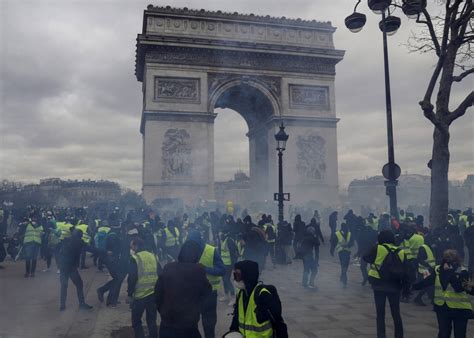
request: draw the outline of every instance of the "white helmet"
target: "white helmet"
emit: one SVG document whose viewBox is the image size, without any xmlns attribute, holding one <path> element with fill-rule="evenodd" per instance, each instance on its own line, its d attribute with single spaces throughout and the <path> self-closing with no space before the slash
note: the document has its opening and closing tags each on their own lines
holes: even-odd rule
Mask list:
<svg viewBox="0 0 474 338">
<path fill-rule="evenodd" d="M 244 336 L 239 332 L 235 331 L 231 331 L 227 333 L 222 337 L 225 338 L 244 338 Z"/>
</svg>

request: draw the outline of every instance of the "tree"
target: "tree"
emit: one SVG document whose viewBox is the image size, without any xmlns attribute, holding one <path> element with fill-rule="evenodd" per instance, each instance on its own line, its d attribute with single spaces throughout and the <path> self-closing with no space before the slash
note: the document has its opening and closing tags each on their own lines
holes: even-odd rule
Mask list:
<svg viewBox="0 0 474 338">
<path fill-rule="evenodd" d="M 433 51 L 437 57 L 436 65 L 430 79 L 425 95 L 419 103 L 424 115 L 434 125 L 432 154 L 432 158 L 429 164 L 431 171 L 430 223 L 431 227 L 444 226 L 447 222 L 449 202 L 448 183 L 448 175 L 450 159 L 449 143 L 450 139 L 450 127 L 453 122 L 465 114 L 468 109 L 474 104 L 474 91 L 470 92 L 455 109 L 450 110 L 450 101 L 453 84 L 464 80 L 474 73 L 473 61 L 474 57 L 472 50 L 474 38 L 473 25 L 474 25 L 473 0 L 448 0 L 444 1 L 434 1 L 438 4 L 434 8 L 443 7 L 441 15 L 432 16 L 426 6 L 418 16 L 417 22 L 426 26 L 428 33 L 413 37 L 410 46 L 420 52 L 428 52 Z M 437 90 L 436 100 L 433 105 L 432 100 L 435 90 Z"/>
</svg>

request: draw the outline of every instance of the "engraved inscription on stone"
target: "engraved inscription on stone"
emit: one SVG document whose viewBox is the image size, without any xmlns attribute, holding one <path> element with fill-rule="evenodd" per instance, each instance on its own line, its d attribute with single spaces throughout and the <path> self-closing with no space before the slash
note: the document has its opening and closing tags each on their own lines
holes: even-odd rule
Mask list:
<svg viewBox="0 0 474 338">
<path fill-rule="evenodd" d="M 165 134 L 162 149 L 162 160 L 163 166 L 162 175 L 162 179 L 166 181 L 187 178 L 191 178 L 192 174 L 192 147 L 189 133 L 184 129 L 168 129 Z"/>
<path fill-rule="evenodd" d="M 329 109 L 329 88 L 324 86 L 315 86 L 301 85 L 289 84 L 290 108 L 312 108 Z"/>
<path fill-rule="evenodd" d="M 196 78 L 183 78 L 161 77 L 155 77 L 155 94 L 154 99 L 155 101 L 178 102 L 186 101 L 192 103 L 200 103 L 200 79 Z"/>
<path fill-rule="evenodd" d="M 306 136 L 298 136 L 296 142 L 298 151 L 297 164 L 297 169 L 299 177 L 303 181 L 324 179 L 326 171 L 326 141 L 322 137 L 315 133 L 311 133 Z"/>
</svg>

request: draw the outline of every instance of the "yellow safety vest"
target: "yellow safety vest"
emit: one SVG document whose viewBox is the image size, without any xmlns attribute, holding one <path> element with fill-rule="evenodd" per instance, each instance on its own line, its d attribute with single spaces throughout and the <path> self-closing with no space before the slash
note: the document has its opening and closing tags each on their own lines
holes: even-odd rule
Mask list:
<svg viewBox="0 0 474 338">
<path fill-rule="evenodd" d="M 338 242 L 335 249 L 338 253 L 342 251 L 349 251 L 350 253 L 351 249 L 348 246 L 351 239 L 351 231 L 347 232 L 346 237 L 347 238 L 344 238 L 342 232 L 337 230 L 336 235 Z"/>
<path fill-rule="evenodd" d="M 440 280 L 440 266 L 436 266 L 435 270 L 436 276 L 435 281 L 435 285 L 434 304 L 438 306 L 442 306 L 445 304 L 452 309 L 463 309 L 472 311 L 472 307 L 469 295 L 465 292 L 455 292 L 451 285 L 449 283 L 445 291 L 443 289 Z"/>
<path fill-rule="evenodd" d="M 64 222 L 57 222 L 56 225 L 57 227 L 61 232 L 60 240 L 64 240 L 66 238 L 71 237 L 71 228 L 73 227 L 72 224 Z"/>
<path fill-rule="evenodd" d="M 268 227 L 272 227 L 275 235 L 275 238 L 271 239 L 267 239 L 267 243 L 268 243 L 272 244 L 276 242 L 276 237 L 277 233 L 276 226 L 270 223 L 268 223 L 264 225 L 265 229 L 265 233 L 267 231 Z"/>
<path fill-rule="evenodd" d="M 158 279 L 157 265 L 158 261 L 155 255 L 147 251 L 141 251 L 132 256 L 135 260 L 137 265 L 138 277 L 137 283 L 133 295 L 133 299 L 142 299 L 153 294 L 154 292 L 155 285 Z"/>
<path fill-rule="evenodd" d="M 421 235 L 417 234 L 413 234 L 408 241 L 408 246 L 406 250 L 407 251 L 406 255 L 408 260 L 411 260 L 416 259 L 419 249 L 424 243 L 424 237 Z"/>
<path fill-rule="evenodd" d="M 35 243 L 40 244 L 42 243 L 41 234 L 43 231 L 43 227 L 39 226 L 35 228 L 31 223 L 29 223 L 26 228 L 24 237 L 23 244 L 30 243 Z"/>
<path fill-rule="evenodd" d="M 370 222 L 368 218 L 366 222 L 367 224 L 367 225 L 371 227 L 374 231 L 378 231 L 378 218 L 374 217 Z"/>
<path fill-rule="evenodd" d="M 91 240 L 91 238 L 89 234 L 88 233 L 88 225 L 83 223 L 81 224 L 76 225 L 76 229 L 82 231 L 82 240 L 85 244 L 89 245 Z"/>
<path fill-rule="evenodd" d="M 199 261 L 204 267 L 212 268 L 214 265 L 214 257 L 216 248 L 208 244 L 206 244 L 202 254 Z M 220 283 L 222 278 L 221 276 L 216 276 L 208 274 L 206 274 L 206 276 L 210 283 L 212 287 L 213 291 L 217 291 L 220 287 Z"/>
<path fill-rule="evenodd" d="M 176 236 L 174 236 L 172 232 L 166 227 L 164 230 L 165 230 L 166 238 L 165 246 L 168 247 L 170 247 L 178 245 L 179 237 L 180 233 L 178 228 L 175 228 L 176 234 Z"/>
<path fill-rule="evenodd" d="M 388 244 L 381 245 L 377 245 L 377 251 L 376 258 L 374 262 L 371 266 L 368 275 L 376 279 L 381 279 L 381 277 L 379 273 L 379 271 L 384 261 L 388 254 L 388 249 L 384 246 L 388 246 L 392 251 L 399 249 L 395 245 L 386 243 Z M 403 262 L 405 258 L 405 254 L 403 250 L 400 249 L 398 253 L 399 258 Z"/>
<path fill-rule="evenodd" d="M 97 231 L 98 232 L 102 232 L 109 233 L 111 230 L 111 228 L 106 226 L 102 226 L 98 228 Z"/>
<path fill-rule="evenodd" d="M 230 251 L 228 245 L 228 237 L 226 237 L 224 241 L 221 243 L 221 247 L 220 254 L 224 265 L 228 266 L 232 265 Z"/>
<path fill-rule="evenodd" d="M 239 254 L 239 258 L 242 258 L 244 254 L 245 250 L 245 246 L 240 243 L 242 242 L 238 241 L 236 245 L 237 245 L 238 252 Z"/>
<path fill-rule="evenodd" d="M 242 293 L 246 291 L 240 289 L 238 296 L 238 312 L 239 330 L 242 335 L 246 338 L 268 338 L 273 337 L 273 330 L 271 322 L 269 320 L 262 323 L 258 323 L 256 315 L 255 291 L 258 286 L 258 284 L 253 290 L 250 296 L 247 307 L 246 312 L 244 309 L 244 304 L 243 297 Z M 261 288 L 259 294 L 260 296 L 263 292 L 270 293 L 267 288 Z"/>
<path fill-rule="evenodd" d="M 428 258 L 424 261 L 430 266 L 428 267 L 434 268 L 436 265 L 436 261 L 433 253 L 431 249 L 428 245 L 424 244 L 420 247 L 423 247 L 426 253 L 427 257 Z M 418 272 L 421 274 L 423 274 L 428 271 L 428 268 L 426 266 L 419 263 L 418 266 Z"/>
</svg>

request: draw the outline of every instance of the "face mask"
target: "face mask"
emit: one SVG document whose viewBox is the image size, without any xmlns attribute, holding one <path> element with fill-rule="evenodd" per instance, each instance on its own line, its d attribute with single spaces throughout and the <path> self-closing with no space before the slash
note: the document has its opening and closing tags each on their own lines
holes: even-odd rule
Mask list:
<svg viewBox="0 0 474 338">
<path fill-rule="evenodd" d="M 233 283 L 236 288 L 241 289 L 245 289 L 245 283 L 242 281 L 237 281 L 233 280 Z"/>
</svg>

